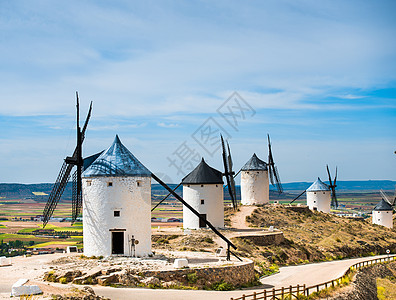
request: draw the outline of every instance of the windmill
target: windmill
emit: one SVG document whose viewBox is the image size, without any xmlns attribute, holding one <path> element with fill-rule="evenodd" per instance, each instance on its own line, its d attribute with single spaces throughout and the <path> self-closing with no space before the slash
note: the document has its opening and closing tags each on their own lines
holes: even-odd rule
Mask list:
<svg viewBox="0 0 396 300">
<path fill-rule="evenodd" d="M 85 122 L 81 130 L 79 122 L 79 101 L 78 92 L 76 92 L 77 128 L 77 144 L 72 156 L 70 157 L 66 157 L 57 178 L 43 212 L 43 228 L 45 227 L 52 215 L 63 193 L 65 188 L 71 177 L 72 177 L 72 223 L 75 222 L 82 208 L 82 189 L 81 176 L 84 163 L 82 156 L 82 144 L 84 140 L 86 131 L 91 114 L 92 108 L 92 102 L 91 102 Z M 72 170 L 75 166 L 76 168 L 75 172 L 71 175 Z"/>
<path fill-rule="evenodd" d="M 237 259 L 241 260 L 236 254 L 232 252 L 230 248 L 237 249 L 235 245 L 222 234 L 205 218 L 195 209 L 188 203 L 178 194 L 176 192 L 177 188 L 183 183 L 178 184 L 174 189 L 171 188 L 158 177 L 153 173 L 151 173 L 152 178 L 165 188 L 169 192 L 156 206 L 152 208 L 152 212 L 156 208 L 166 199 L 171 195 L 177 199 L 203 223 L 207 226 L 227 244 L 227 260 L 230 260 L 230 256 L 231 254 L 237 258 Z M 223 152 L 223 160 L 225 171 L 222 176 L 226 176 L 227 181 L 231 187 L 228 189 L 230 194 L 231 199 L 234 207 L 236 207 L 235 186 L 234 177 L 234 173 L 232 170 L 232 161 L 230 149 L 227 142 L 227 151 L 222 136 L 221 137 Z"/>
<path fill-rule="evenodd" d="M 326 165 L 326 169 L 328 174 L 329 181 L 329 185 L 327 185 L 331 192 L 331 206 L 335 207 L 336 208 L 338 207 L 338 203 L 335 190 L 336 186 L 337 174 L 337 166 L 336 169 L 336 173 L 335 177 L 333 181 L 331 179 L 330 173 L 328 165 Z M 300 198 L 303 194 L 307 192 L 307 189 L 302 192 L 289 203 L 290 206 L 294 201 L 295 201 Z M 319 177 L 318 180 L 320 181 Z"/>
<path fill-rule="evenodd" d="M 221 139 L 222 149 L 222 155 L 224 168 L 224 172 L 223 174 L 226 178 L 227 185 L 233 208 L 236 209 L 237 207 L 237 203 L 235 186 L 235 182 L 234 178 L 235 172 L 233 172 L 232 167 L 233 169 L 233 164 L 231 156 L 231 153 L 228 141 L 227 142 L 227 149 L 226 149 L 223 137 L 224 136 L 220 135 Z"/>
<path fill-rule="evenodd" d="M 270 138 L 269 134 L 267 134 L 268 140 L 268 149 L 269 147 L 268 154 L 268 164 L 269 174 L 270 180 L 272 185 L 277 187 L 278 192 L 280 195 L 283 191 L 283 187 L 282 187 L 279 174 L 273 158 L 271 144 Z"/>
<path fill-rule="evenodd" d="M 375 224 L 387 227 L 388 228 L 393 228 L 393 213 L 394 209 L 393 207 L 395 204 L 395 200 L 390 200 L 383 190 L 380 190 L 381 198 L 382 198 L 380 202 L 375 206 L 372 212 L 372 223 Z"/>
</svg>

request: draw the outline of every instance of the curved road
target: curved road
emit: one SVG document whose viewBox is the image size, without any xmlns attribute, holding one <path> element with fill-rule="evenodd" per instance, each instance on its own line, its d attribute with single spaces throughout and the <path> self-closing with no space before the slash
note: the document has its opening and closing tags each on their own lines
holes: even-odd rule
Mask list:
<svg viewBox="0 0 396 300">
<path fill-rule="evenodd" d="M 128 288 L 115 288 L 99 286 L 92 287 L 98 295 L 105 296 L 112 299 L 143 299 L 147 300 L 154 299 L 185 300 L 183 299 L 196 300 L 229 299 L 232 297 L 236 298 L 242 296 L 242 294 L 251 294 L 255 291 L 259 291 L 265 288 L 280 288 L 278 287 L 300 284 L 314 285 L 340 277 L 353 264 L 375 258 L 386 257 L 386 255 L 381 256 L 350 259 L 295 266 L 281 267 L 279 273 L 262 279 L 263 286 L 241 290 L 223 292 L 213 291 L 175 290 Z M 13 259 L 13 265 L 8 267 L 0 267 L 0 299 L 8 298 L 10 294 L 12 284 L 21 278 L 33 279 L 49 269 L 47 262 L 51 261 L 62 254 L 46 255 L 35 256 L 27 258 L 19 257 Z M 54 294 L 59 289 L 70 288 L 71 285 L 52 284 Z M 44 284 L 50 288 L 48 283 Z"/>
</svg>

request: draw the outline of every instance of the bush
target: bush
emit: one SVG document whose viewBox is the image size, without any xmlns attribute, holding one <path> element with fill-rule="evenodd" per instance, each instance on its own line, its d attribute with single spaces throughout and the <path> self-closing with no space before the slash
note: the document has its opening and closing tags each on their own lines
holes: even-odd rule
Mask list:
<svg viewBox="0 0 396 300">
<path fill-rule="evenodd" d="M 233 285 L 229 283 L 222 281 L 220 282 L 214 283 L 211 287 L 212 290 L 221 291 L 227 291 L 235 289 Z"/>
<path fill-rule="evenodd" d="M 66 277 L 62 277 L 59 279 L 59 283 L 63 284 L 67 284 L 67 278 Z"/>
<path fill-rule="evenodd" d="M 188 283 L 193 284 L 197 282 L 198 278 L 197 273 L 195 272 L 193 273 L 191 273 L 187 274 L 187 279 Z"/>
<path fill-rule="evenodd" d="M 214 243 L 213 239 L 209 237 L 206 237 L 204 240 L 204 242 L 212 244 Z"/>
</svg>

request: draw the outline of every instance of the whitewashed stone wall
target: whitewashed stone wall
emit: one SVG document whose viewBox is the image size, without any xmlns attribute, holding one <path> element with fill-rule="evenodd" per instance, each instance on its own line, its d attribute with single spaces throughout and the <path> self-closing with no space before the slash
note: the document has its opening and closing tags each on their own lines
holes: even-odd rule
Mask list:
<svg viewBox="0 0 396 300">
<path fill-rule="evenodd" d="M 224 228 L 224 209 L 223 186 L 222 184 L 205 184 L 201 186 L 200 184 L 185 184 L 183 187 L 183 199 L 201 214 L 206 214 L 209 221 L 215 227 L 220 228 Z M 183 205 L 183 227 L 191 229 L 199 229 L 199 218 Z M 201 204 L 201 200 L 204 200 L 204 204 Z"/>
<path fill-rule="evenodd" d="M 307 202 L 307 206 L 308 206 L 310 210 L 316 210 L 313 208 L 316 208 L 318 212 L 319 211 L 327 213 L 330 213 L 331 199 L 331 195 L 330 191 L 308 191 L 306 192 Z"/>
<path fill-rule="evenodd" d="M 262 171 L 241 171 L 241 203 L 244 205 L 251 205 L 264 204 L 269 203 L 269 190 L 268 171 Z"/>
<path fill-rule="evenodd" d="M 136 256 L 145 256 L 151 254 L 151 177 L 93 177 L 83 179 L 83 231 L 84 255 L 89 256 L 112 256 L 112 229 L 125 229 L 124 234 L 124 255 L 131 255 L 128 240 L 132 235 L 140 242 L 136 246 Z M 121 212 L 119 217 L 113 216 L 116 210 Z M 108 186 L 110 181 L 113 186 Z"/>
<path fill-rule="evenodd" d="M 372 211 L 372 223 L 387 227 L 388 228 L 393 228 L 393 212 L 391 211 Z"/>
</svg>

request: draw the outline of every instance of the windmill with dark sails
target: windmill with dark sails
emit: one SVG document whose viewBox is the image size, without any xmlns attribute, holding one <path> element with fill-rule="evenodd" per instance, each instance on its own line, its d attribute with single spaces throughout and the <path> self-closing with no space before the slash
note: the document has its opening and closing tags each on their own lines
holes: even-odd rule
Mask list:
<svg viewBox="0 0 396 300">
<path fill-rule="evenodd" d="M 305 193 L 307 194 L 307 203 L 308 207 L 312 210 L 325 212 L 330 214 L 331 207 L 338 208 L 338 202 L 335 190 L 337 186 L 336 184 L 337 180 L 337 166 L 336 168 L 334 180 L 331 179 L 331 177 L 328 165 L 326 165 L 327 175 L 328 173 L 329 185 L 322 182 L 319 177 L 311 186 L 302 192 L 289 203 L 289 205 L 296 201 L 298 199 Z"/>
</svg>

